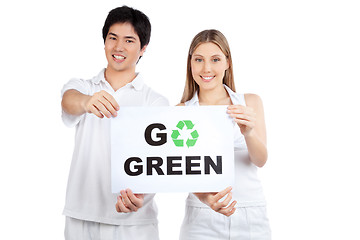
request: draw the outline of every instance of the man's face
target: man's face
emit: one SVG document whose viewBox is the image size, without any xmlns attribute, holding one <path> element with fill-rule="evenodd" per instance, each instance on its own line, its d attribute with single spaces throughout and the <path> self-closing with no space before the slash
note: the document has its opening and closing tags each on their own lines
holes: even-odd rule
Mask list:
<svg viewBox="0 0 360 240">
<path fill-rule="evenodd" d="M 136 64 L 140 56 L 142 56 L 146 48 L 146 46 L 143 47 L 143 49 L 140 48 L 141 44 L 138 36 L 135 32 L 133 26 L 129 23 L 116 23 L 111 26 L 107 35 L 105 42 L 105 52 L 108 63 L 107 68 L 111 68 L 109 70 L 120 72 L 124 72 L 129 71 L 135 72 Z"/>
</svg>

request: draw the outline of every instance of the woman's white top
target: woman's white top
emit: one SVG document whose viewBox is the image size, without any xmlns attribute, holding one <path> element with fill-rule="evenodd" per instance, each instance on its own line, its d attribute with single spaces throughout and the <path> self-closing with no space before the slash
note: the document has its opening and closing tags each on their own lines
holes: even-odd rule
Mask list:
<svg viewBox="0 0 360 240">
<path fill-rule="evenodd" d="M 239 126 L 234 121 L 234 140 L 235 182 L 232 192 L 232 199 L 237 201 L 236 207 L 265 206 L 266 204 L 261 183 L 257 175 L 257 166 L 253 164 L 250 160 L 248 151 L 244 136 L 241 133 Z M 235 93 L 228 87 L 224 85 L 229 95 L 233 105 L 241 105 L 246 106 L 244 94 Z M 209 207 L 201 202 L 194 194 L 190 193 L 186 201 L 188 206 L 201 207 Z M 199 106 L 198 94 L 196 92 L 192 99 L 186 102 L 185 101 L 185 106 Z"/>
</svg>

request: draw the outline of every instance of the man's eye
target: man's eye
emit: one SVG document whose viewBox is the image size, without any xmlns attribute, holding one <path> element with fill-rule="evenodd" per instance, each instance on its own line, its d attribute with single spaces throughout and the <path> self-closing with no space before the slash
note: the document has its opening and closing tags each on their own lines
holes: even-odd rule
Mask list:
<svg viewBox="0 0 360 240">
<path fill-rule="evenodd" d="M 113 40 L 117 40 L 116 39 L 115 37 L 109 37 L 109 39 Z"/>
<path fill-rule="evenodd" d="M 127 43 L 133 43 L 135 41 L 131 40 L 126 40 Z"/>
</svg>

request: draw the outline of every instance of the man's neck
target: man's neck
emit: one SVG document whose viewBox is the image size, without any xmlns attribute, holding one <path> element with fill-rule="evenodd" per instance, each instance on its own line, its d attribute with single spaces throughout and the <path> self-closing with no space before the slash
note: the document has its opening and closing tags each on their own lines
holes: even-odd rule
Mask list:
<svg viewBox="0 0 360 240">
<path fill-rule="evenodd" d="M 127 84 L 134 80 L 136 76 L 135 69 L 134 69 L 127 71 L 116 71 L 108 67 L 105 69 L 105 73 L 104 73 L 106 81 L 111 85 L 114 90 L 115 91 L 116 91 Z"/>
</svg>

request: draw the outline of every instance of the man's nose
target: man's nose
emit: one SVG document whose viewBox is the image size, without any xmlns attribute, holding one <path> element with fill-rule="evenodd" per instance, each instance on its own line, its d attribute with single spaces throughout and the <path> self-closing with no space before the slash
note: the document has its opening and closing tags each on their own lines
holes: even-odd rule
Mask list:
<svg viewBox="0 0 360 240">
<path fill-rule="evenodd" d="M 122 41 L 118 41 L 115 47 L 115 50 L 118 51 L 123 51 L 124 49 L 124 43 Z"/>
</svg>

